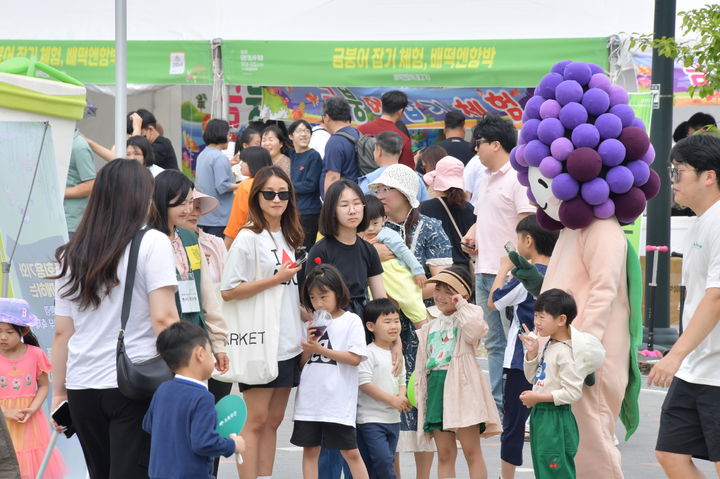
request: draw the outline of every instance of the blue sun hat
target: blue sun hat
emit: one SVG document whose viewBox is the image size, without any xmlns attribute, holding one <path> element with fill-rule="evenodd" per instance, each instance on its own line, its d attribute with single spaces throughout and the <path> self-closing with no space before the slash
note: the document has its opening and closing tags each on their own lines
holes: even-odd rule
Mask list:
<svg viewBox="0 0 720 479">
<path fill-rule="evenodd" d="M 4 322 L 24 327 L 33 327 L 37 322 L 37 317 L 30 311 L 29 304 L 24 299 L 8 298 L 0 298 L 0 322 Z"/>
</svg>

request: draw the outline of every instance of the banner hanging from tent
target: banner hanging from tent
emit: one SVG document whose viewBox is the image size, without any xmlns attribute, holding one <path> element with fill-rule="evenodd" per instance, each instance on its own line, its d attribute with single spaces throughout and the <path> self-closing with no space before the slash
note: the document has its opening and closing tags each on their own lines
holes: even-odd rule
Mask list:
<svg viewBox="0 0 720 479">
<path fill-rule="evenodd" d="M 695 96 L 691 98 L 688 89 L 691 86 L 703 86 L 707 84 L 707 79 L 704 72 L 695 65 L 685 66 L 682 61 L 676 60 L 674 64 L 673 93 L 674 92 L 673 98 L 674 106 L 680 107 L 689 106 L 720 105 L 720 90 L 716 91 L 713 95 L 706 97 Z M 637 82 L 641 91 L 649 92 L 652 82 L 652 56 L 648 54 L 635 52 L 632 55 L 636 73 Z"/>
<path fill-rule="evenodd" d="M 128 41 L 127 83 L 140 84 L 212 84 L 212 64 L 210 43 L 206 41 Z M 98 41 L 0 40 L 0 62 L 16 57 L 35 57 L 39 61 L 56 68 L 84 83 L 99 84 L 115 84 L 115 44 L 111 41 Z"/>
<path fill-rule="evenodd" d="M 331 42 L 287 41 L 223 41 L 223 60 L 226 82 L 235 84 L 308 86 L 331 85 L 362 87 L 380 86 L 495 87 L 528 87 L 536 84 L 555 62 L 568 59 L 595 63 L 607 68 L 608 64 L 607 38 L 581 38 L 577 39 L 549 39 L 458 41 L 343 41 Z"/>
<path fill-rule="evenodd" d="M 487 114 L 508 116 L 518 127 L 522 119 L 522 108 L 527 100 L 532 96 L 532 90 L 525 88 L 457 88 L 452 89 L 430 88 L 402 88 L 410 100 L 402 119 L 408 128 L 443 128 L 445 115 L 451 111 L 459 111 L 469 119 L 476 119 Z M 293 121 L 301 118 L 314 123 L 320 122 L 322 115 L 323 101 L 330 96 L 343 96 L 351 105 L 354 124 L 361 124 L 373 120 L 381 115 L 381 97 L 389 88 L 299 87 L 264 87 L 262 93 L 262 106 L 259 114 L 264 119 Z"/>
</svg>

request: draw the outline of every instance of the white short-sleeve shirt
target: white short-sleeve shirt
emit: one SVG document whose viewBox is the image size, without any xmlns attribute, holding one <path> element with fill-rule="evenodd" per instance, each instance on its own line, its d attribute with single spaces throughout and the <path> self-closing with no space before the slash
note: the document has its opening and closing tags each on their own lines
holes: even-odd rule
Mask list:
<svg viewBox="0 0 720 479">
<path fill-rule="evenodd" d="M 682 272 L 683 280 L 686 287 L 686 296 L 684 305 L 683 326 L 687 329 L 699 304 L 709 288 L 720 288 L 720 200 L 698 217 L 687 232 Z M 676 375 L 679 378 L 691 383 L 715 386 L 720 386 L 720 322 L 708 335 L 683 361 Z"/>
<path fill-rule="evenodd" d="M 56 279 L 55 314 L 72 318 L 75 331 L 69 340 L 66 379 L 66 387 L 71 390 L 90 389 L 108 389 L 117 387 L 116 362 L 116 348 L 120 324 L 130 245 L 128 244 L 119 262 L 117 272 L 119 283 L 104 297 L 97 308 L 80 309 L 78 303 L 62 296 L 62 287 L 67 281 L 63 278 Z M 169 238 L 158 230 L 150 230 L 144 235 L 139 249 L 138 262 L 129 317 L 124 338 L 127 354 L 135 362 L 157 355 L 155 344 L 156 336 L 152 328 L 149 304 L 149 293 L 157 289 L 168 286 L 177 286 L 174 255 Z"/>
</svg>

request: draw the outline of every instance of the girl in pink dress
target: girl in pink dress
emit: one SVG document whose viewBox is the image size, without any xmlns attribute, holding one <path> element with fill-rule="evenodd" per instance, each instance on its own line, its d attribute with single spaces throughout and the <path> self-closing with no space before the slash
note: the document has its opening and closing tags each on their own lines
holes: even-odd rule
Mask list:
<svg viewBox="0 0 720 479">
<path fill-rule="evenodd" d="M 0 302 L 0 405 L 13 442 L 20 467 L 21 477 L 29 479 L 36 477 L 50 439 L 50 425 L 41 407 L 47 397 L 49 389 L 48 373 L 51 369 L 50 361 L 40 346 L 30 329 L 35 323 L 37 318 L 29 311 L 28 303 L 23 300 L 2 298 Z M 64 477 L 65 467 L 59 452 L 54 450 L 43 479 L 59 479 Z"/>
</svg>

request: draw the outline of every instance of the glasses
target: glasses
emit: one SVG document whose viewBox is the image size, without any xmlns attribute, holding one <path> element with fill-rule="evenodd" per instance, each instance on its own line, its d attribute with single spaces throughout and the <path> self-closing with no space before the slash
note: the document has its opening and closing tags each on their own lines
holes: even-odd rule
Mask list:
<svg viewBox="0 0 720 479">
<path fill-rule="evenodd" d="M 379 187 L 374 190 L 376 195 L 376 196 L 385 195 L 387 194 L 391 191 L 395 190 L 395 188 L 383 187 Z"/>
<path fill-rule="evenodd" d="M 485 139 L 479 139 L 477 140 L 476 141 L 476 148 L 480 146 L 482 144 L 489 144 L 493 142 L 493 141 Z"/>
<path fill-rule="evenodd" d="M 680 169 L 677 167 L 673 165 L 667 167 L 670 180 L 673 184 L 679 181 L 681 177 L 681 173 L 685 171 L 689 171 L 689 169 Z"/>
<path fill-rule="evenodd" d="M 288 201 L 290 198 L 290 191 L 277 191 L 279 192 L 262 190 L 260 192 L 266 201 L 273 201 L 277 197 L 282 201 Z"/>
<path fill-rule="evenodd" d="M 293 133 L 295 135 L 303 135 L 303 136 L 312 134 L 311 133 L 311 131 L 306 129 L 301 129 L 297 128 Z"/>
</svg>

